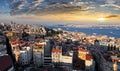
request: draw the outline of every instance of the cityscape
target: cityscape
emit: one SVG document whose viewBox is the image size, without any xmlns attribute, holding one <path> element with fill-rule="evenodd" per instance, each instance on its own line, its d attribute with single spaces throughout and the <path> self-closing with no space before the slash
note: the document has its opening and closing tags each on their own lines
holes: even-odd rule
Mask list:
<svg viewBox="0 0 120 71">
<path fill-rule="evenodd" d="M 120 1 L 118 0 L 0 0 L 0 55 L 0 71 L 120 71 L 120 16 Z"/>
</svg>

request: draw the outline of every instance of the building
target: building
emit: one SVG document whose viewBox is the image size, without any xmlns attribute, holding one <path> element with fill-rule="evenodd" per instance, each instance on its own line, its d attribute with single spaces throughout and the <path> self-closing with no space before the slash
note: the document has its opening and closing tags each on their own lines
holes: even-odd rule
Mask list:
<svg viewBox="0 0 120 71">
<path fill-rule="evenodd" d="M 0 32 L 0 57 L 2 55 L 3 56 L 7 54 L 12 58 L 13 63 L 13 65 L 15 61 L 14 56 L 12 52 L 12 49 L 10 43 L 9 45 L 9 40 L 5 35 L 4 36 L 2 32 Z"/>
<path fill-rule="evenodd" d="M 50 44 L 49 40 L 37 39 L 36 38 L 35 47 L 33 47 L 33 61 L 35 65 L 35 66 L 39 67 L 40 66 L 50 66 L 51 64 L 51 59 L 52 61 L 51 55 L 51 51 Z"/>
<path fill-rule="evenodd" d="M 78 53 L 78 48 L 74 47 L 73 50 L 73 57 L 72 62 L 73 70 L 85 70 L 85 61 L 79 58 Z"/>
<path fill-rule="evenodd" d="M 92 56 L 90 55 L 86 55 L 85 66 L 85 71 L 95 71 L 95 61 L 94 61 Z"/>
<path fill-rule="evenodd" d="M 11 43 L 12 48 L 14 55 L 15 53 L 16 62 L 21 65 L 26 65 L 30 64 L 30 62 L 32 58 L 32 46 L 30 45 L 33 45 L 28 42 L 21 41 L 17 40 L 12 40 L 10 41 Z"/>
<path fill-rule="evenodd" d="M 19 59 L 18 60 L 21 65 L 26 65 L 30 64 L 30 63 L 32 56 L 32 52 L 31 47 L 27 46 L 21 47 L 21 50 L 19 52 Z"/>
<path fill-rule="evenodd" d="M 92 55 L 91 55 L 90 51 L 83 49 L 85 48 L 80 47 L 78 48 L 74 48 L 73 59 L 73 70 L 80 70 L 85 71 L 83 70 L 88 71 L 96 71 L 94 70 L 95 68 L 95 62 Z"/>
<path fill-rule="evenodd" d="M 69 71 L 69 68 L 67 67 L 62 66 L 64 67 L 47 67 L 35 68 L 29 67 L 31 68 L 26 69 L 27 71 L 29 69 L 29 71 Z"/>
<path fill-rule="evenodd" d="M 108 51 L 106 52 L 100 52 L 100 70 L 103 71 L 120 71 L 120 57 L 118 57 L 116 53 L 113 51 Z"/>
<path fill-rule="evenodd" d="M 60 46 L 56 46 L 56 47 L 52 49 L 52 62 L 55 66 L 60 65 L 61 65 L 62 59 L 62 47 Z"/>
<path fill-rule="evenodd" d="M 99 47 L 103 50 L 106 50 L 107 52 L 109 45 L 108 47 L 109 42 L 106 40 L 101 40 L 100 43 L 101 47 Z"/>
<path fill-rule="evenodd" d="M 7 55 L 0 56 L 0 71 L 15 71 L 13 64 L 13 62 L 10 56 L 6 54 Z"/>
<path fill-rule="evenodd" d="M 44 44 L 45 42 L 44 53 L 44 66 L 50 66 L 51 64 L 52 59 L 51 56 L 51 49 L 52 51 L 51 47 L 50 42 L 49 40 L 45 40 Z"/>
<path fill-rule="evenodd" d="M 36 47 L 33 47 L 33 62 L 35 66 L 40 67 L 38 66 L 43 66 L 44 64 L 44 45 L 46 44 L 42 43 L 38 43 L 34 46 Z"/>
<path fill-rule="evenodd" d="M 7 54 L 6 45 L 4 44 L 0 44 L 0 55 L 2 55 Z"/>
<path fill-rule="evenodd" d="M 94 39 L 94 44 L 95 46 L 99 46 L 100 45 L 100 41 L 96 39 L 95 41 Z"/>
<path fill-rule="evenodd" d="M 10 54 L 8 55 L 12 56 L 12 52 L 9 42 L 8 38 L 6 37 L 0 32 L 0 45 L 2 48 L 0 50 L 0 54 L 4 54 L 2 55 L 6 54 Z"/>
<path fill-rule="evenodd" d="M 20 48 L 19 48 L 21 43 L 18 43 L 21 41 L 14 40 L 10 40 L 11 48 L 12 46 L 12 51 L 15 56 L 15 59 L 18 64 L 18 61 L 20 52 Z"/>
</svg>

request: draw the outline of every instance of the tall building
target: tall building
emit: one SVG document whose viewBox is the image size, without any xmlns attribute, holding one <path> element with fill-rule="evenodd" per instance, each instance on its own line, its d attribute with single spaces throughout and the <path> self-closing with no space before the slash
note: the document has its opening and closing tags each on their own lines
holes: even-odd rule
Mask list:
<svg viewBox="0 0 120 71">
<path fill-rule="evenodd" d="M 50 66 L 51 64 L 51 51 L 50 44 L 49 40 L 37 39 L 36 38 L 35 47 L 33 47 L 33 60 L 35 65 L 39 67 L 40 66 Z"/>
<path fill-rule="evenodd" d="M 120 71 L 120 59 L 114 51 L 109 51 L 107 52 L 100 52 L 100 70 L 103 71 Z"/>
<path fill-rule="evenodd" d="M 31 44 L 28 43 L 30 42 L 26 42 L 17 40 L 11 40 L 11 44 L 14 55 L 15 53 L 16 62 L 21 65 L 26 65 L 30 64 L 30 62 L 32 58 L 32 48 Z"/>
<path fill-rule="evenodd" d="M 1 45 L 0 54 L 2 55 L 7 54 L 11 55 L 12 53 L 11 46 L 10 48 L 9 44 L 10 46 L 8 38 L 3 35 L 1 31 L 0 34 L 0 47 Z"/>
<path fill-rule="evenodd" d="M 73 69 L 76 70 L 90 71 L 96 71 L 94 70 L 95 68 L 95 61 L 94 61 L 92 56 L 90 52 L 88 50 L 84 50 L 86 49 L 79 47 L 81 48 L 77 48 L 75 51 L 74 49 L 73 60 Z"/>
<path fill-rule="evenodd" d="M 52 59 L 51 56 L 51 50 L 52 50 L 50 45 L 50 41 L 49 40 L 45 40 L 44 43 L 45 43 L 44 52 L 44 66 L 50 66 L 51 64 Z"/>
<path fill-rule="evenodd" d="M 12 46 L 12 51 L 15 56 L 16 62 L 18 63 L 19 56 L 20 52 L 20 48 L 18 47 L 20 47 L 20 43 L 17 42 L 19 41 L 14 40 L 10 40 L 11 48 Z"/>
<path fill-rule="evenodd" d="M 44 43 L 37 43 L 33 48 L 33 61 L 35 66 L 40 67 L 38 66 L 43 66 L 44 64 Z"/>
<path fill-rule="evenodd" d="M 15 61 L 14 55 L 13 55 L 11 46 L 9 42 L 9 40 L 1 31 L 0 34 L 0 55 L 3 55 L 1 56 L 8 54 L 12 59 L 14 63 Z"/>
<path fill-rule="evenodd" d="M 55 66 L 60 65 L 61 65 L 62 59 L 62 47 L 61 46 L 57 46 L 53 48 L 52 51 L 52 62 Z"/>
<path fill-rule="evenodd" d="M 21 65 L 26 65 L 30 64 L 30 63 L 32 56 L 32 52 L 31 47 L 27 46 L 21 47 L 21 50 L 19 52 L 19 59 L 18 60 Z"/>
<path fill-rule="evenodd" d="M 85 71 L 95 71 L 95 61 L 94 61 L 92 56 L 90 55 L 86 55 L 85 66 Z"/>
<path fill-rule="evenodd" d="M 79 58 L 78 53 L 78 48 L 73 48 L 73 57 L 72 62 L 73 66 L 73 70 L 85 70 L 85 61 Z"/>
</svg>

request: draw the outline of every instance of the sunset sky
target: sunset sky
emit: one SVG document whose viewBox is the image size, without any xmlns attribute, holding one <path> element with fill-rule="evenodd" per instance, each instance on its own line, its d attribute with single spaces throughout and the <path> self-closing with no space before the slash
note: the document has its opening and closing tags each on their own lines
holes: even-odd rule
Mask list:
<svg viewBox="0 0 120 71">
<path fill-rule="evenodd" d="M 115 22 L 119 23 L 120 21 L 120 0 L 0 0 L 0 21 L 5 21 L 9 20 L 18 21 L 35 21 L 39 22 L 40 21 L 44 21 L 48 22 L 51 21 L 55 22 L 59 21 L 66 22 Z"/>
</svg>

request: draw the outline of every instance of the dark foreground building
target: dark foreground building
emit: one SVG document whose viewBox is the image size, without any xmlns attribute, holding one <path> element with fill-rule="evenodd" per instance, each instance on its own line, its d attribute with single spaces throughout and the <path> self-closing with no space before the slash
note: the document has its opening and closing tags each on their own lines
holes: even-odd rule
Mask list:
<svg viewBox="0 0 120 71">
<path fill-rule="evenodd" d="M 0 56 L 0 71 L 14 71 L 15 70 L 13 64 L 13 62 L 10 56 L 8 55 L 3 55 L 5 56 Z"/>
<path fill-rule="evenodd" d="M 2 32 L 0 32 L 0 61 L 1 63 L 0 64 L 2 64 L 3 67 L 1 67 L 1 65 L 0 66 L 1 68 L 3 68 L 6 67 L 7 68 L 6 66 L 3 65 L 8 65 L 9 66 L 10 65 L 11 68 L 11 65 L 14 65 L 15 64 L 15 58 L 12 52 L 12 48 L 11 48 L 11 45 L 9 44 L 9 39 Z M 4 71 L 4 70 L 0 70 L 0 71 Z M 7 62 L 7 63 L 6 62 Z M 6 63 L 6 64 L 5 63 Z M 8 63 L 8 64 L 7 64 Z M 6 71 L 6 70 L 5 70 Z"/>
</svg>

